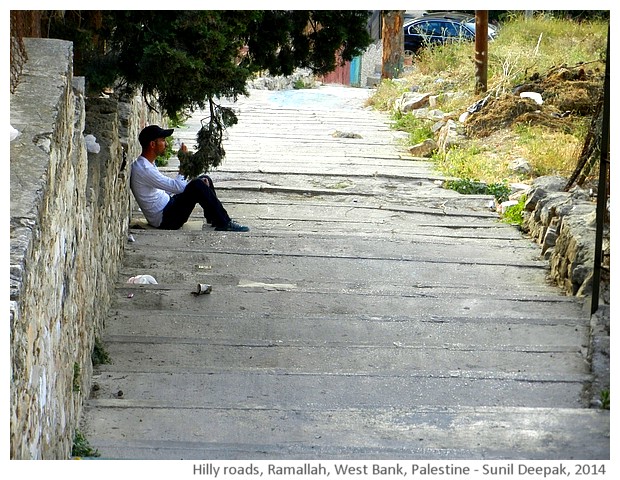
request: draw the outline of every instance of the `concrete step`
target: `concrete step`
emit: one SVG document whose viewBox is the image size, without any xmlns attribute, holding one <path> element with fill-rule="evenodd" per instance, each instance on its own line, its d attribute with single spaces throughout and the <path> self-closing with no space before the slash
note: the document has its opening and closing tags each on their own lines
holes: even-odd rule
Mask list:
<svg viewBox="0 0 620 480">
<path fill-rule="evenodd" d="M 601 435 L 609 421 L 609 413 L 584 409 L 507 407 L 427 406 L 422 405 L 415 408 L 298 409 L 262 408 L 212 408 L 140 407 L 116 408 L 94 404 L 89 407 L 91 424 L 98 433 L 95 446 L 104 453 L 105 458 L 126 459 L 177 459 L 194 460 L 237 459 L 242 460 L 265 459 L 376 459 L 400 459 L 417 460 L 430 458 L 479 460 L 510 459 L 542 460 L 555 459 L 592 459 L 609 458 L 609 451 L 600 449 Z M 119 432 L 132 432 L 122 438 Z"/>
<path fill-rule="evenodd" d="M 444 398 L 441 404 L 447 407 L 478 406 L 482 397 L 486 405 L 507 407 L 580 408 L 580 383 L 584 381 L 584 376 L 553 378 L 523 374 L 519 376 L 503 376 L 471 371 L 442 377 L 437 371 L 422 371 L 393 376 L 364 373 L 323 374 L 308 372 L 278 372 L 213 370 L 209 368 L 188 370 L 172 366 L 133 372 L 122 365 L 104 368 L 94 379 L 97 389 L 88 405 L 103 408 L 162 408 L 196 409 L 219 408 L 242 409 L 246 408 L 263 409 L 275 408 L 283 410 L 376 408 L 383 407 L 415 409 L 422 405 L 437 405 L 437 397 Z M 156 377 L 166 375 L 168 381 L 154 389 Z M 524 381 L 531 382 L 534 387 L 527 393 L 521 388 Z"/>
</svg>

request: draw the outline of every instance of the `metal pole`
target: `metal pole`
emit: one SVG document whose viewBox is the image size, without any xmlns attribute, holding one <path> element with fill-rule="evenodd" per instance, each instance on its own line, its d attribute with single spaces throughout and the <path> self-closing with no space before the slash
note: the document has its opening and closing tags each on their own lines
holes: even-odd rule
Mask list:
<svg viewBox="0 0 620 480">
<path fill-rule="evenodd" d="M 603 114 L 602 125 L 601 144 L 600 149 L 601 155 L 599 167 L 599 177 L 597 197 L 596 231 L 593 276 L 591 307 L 590 314 L 593 315 L 598 309 L 599 303 L 603 236 L 604 232 L 605 212 L 608 194 L 607 189 L 607 173 L 609 162 L 609 139 L 610 117 L 609 109 L 610 105 L 609 90 L 610 86 L 609 73 L 609 67 L 610 45 L 609 34 L 610 28 L 608 25 L 608 35 L 604 89 Z"/>
<path fill-rule="evenodd" d="M 475 10 L 475 15 L 475 94 L 483 93 L 487 91 L 488 52 L 488 11 Z"/>
</svg>

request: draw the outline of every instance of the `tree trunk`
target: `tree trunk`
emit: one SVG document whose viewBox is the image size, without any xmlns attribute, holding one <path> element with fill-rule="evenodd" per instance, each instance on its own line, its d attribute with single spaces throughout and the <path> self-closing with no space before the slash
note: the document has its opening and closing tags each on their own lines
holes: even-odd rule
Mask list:
<svg viewBox="0 0 620 480">
<path fill-rule="evenodd" d="M 404 60 L 404 41 L 403 18 L 404 10 L 396 11 L 382 11 L 383 24 L 382 29 L 383 45 L 382 68 L 381 79 L 391 79 L 397 77 L 403 68 Z"/>
</svg>

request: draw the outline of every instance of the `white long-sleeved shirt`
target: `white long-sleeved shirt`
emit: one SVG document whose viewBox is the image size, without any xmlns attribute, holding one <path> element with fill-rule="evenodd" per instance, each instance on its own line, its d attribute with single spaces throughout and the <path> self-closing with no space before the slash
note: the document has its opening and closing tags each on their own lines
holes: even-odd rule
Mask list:
<svg viewBox="0 0 620 480">
<path fill-rule="evenodd" d="M 181 193 L 185 188 L 188 182 L 182 175 L 178 175 L 174 178 L 167 177 L 160 172 L 155 164 L 151 162 L 143 156 L 139 156 L 133 164 L 131 170 L 130 187 L 138 204 L 149 224 L 155 227 L 159 227 L 162 221 L 162 216 L 163 210 L 171 198 L 171 194 Z"/>
</svg>

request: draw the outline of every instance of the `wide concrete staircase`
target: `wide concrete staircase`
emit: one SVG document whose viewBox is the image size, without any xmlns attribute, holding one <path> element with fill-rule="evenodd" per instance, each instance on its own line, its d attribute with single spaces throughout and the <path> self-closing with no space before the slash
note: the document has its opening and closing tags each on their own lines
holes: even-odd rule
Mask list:
<svg viewBox="0 0 620 480">
<path fill-rule="evenodd" d="M 362 107 L 367 90 L 325 86 L 318 90 L 278 92 L 255 91 L 236 105 L 240 123 L 229 130 L 224 165 L 212 174 L 221 199 L 233 218 L 252 227 L 250 233 L 223 233 L 204 227 L 199 206 L 188 225 L 176 232 L 132 227 L 132 234 L 103 341 L 113 363 L 98 366 L 93 394 L 85 409 L 82 430 L 104 459 L 471 459 L 609 459 L 609 412 L 588 408 L 583 395 L 591 376 L 586 358 L 590 322 L 578 299 L 565 296 L 546 280 L 547 267 L 534 244 L 488 209 L 489 196 L 465 196 L 440 188 L 428 162 L 406 155 L 385 116 Z M 201 116 L 196 114 L 174 137 L 192 146 Z M 137 274 L 152 274 L 158 285 L 128 285 L 125 280 Z M 198 282 L 213 285 L 210 295 L 193 295 Z M 133 223 L 141 228 L 139 211 Z"/>
</svg>

